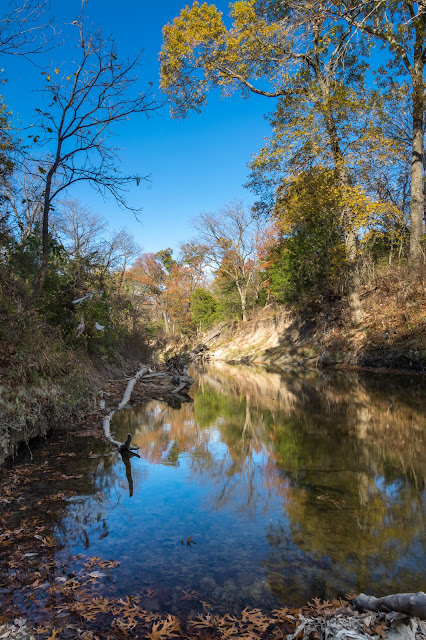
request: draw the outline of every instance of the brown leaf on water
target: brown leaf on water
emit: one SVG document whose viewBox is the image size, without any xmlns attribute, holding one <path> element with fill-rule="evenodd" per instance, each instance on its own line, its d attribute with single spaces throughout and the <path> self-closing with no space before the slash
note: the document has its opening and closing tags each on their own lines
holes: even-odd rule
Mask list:
<svg viewBox="0 0 426 640">
<path fill-rule="evenodd" d="M 199 599 L 199 594 L 194 590 L 191 591 L 187 590 L 183 590 L 183 595 L 181 596 L 181 600 Z"/>
<path fill-rule="evenodd" d="M 290 613 L 290 610 L 286 607 L 282 608 L 273 610 L 273 614 L 276 620 L 281 623 L 288 622 L 293 623 L 293 625 L 296 621 L 296 617 Z"/>
<path fill-rule="evenodd" d="M 151 631 L 146 637 L 152 640 L 161 640 L 164 638 L 169 638 L 174 636 L 180 633 L 181 629 L 179 620 L 174 616 L 168 615 L 166 619 L 162 621 L 161 620 L 155 623 L 153 623 Z"/>
<path fill-rule="evenodd" d="M 188 621 L 191 625 L 197 628 L 202 629 L 215 629 L 218 625 L 219 621 L 217 617 L 209 613 L 205 614 L 206 615 L 200 614 L 196 615 L 194 618 Z"/>
<path fill-rule="evenodd" d="M 258 609 L 251 609 L 245 608 L 241 614 L 242 621 L 251 624 L 257 632 L 264 632 L 269 626 L 272 620 L 267 616 L 266 616 Z"/>
</svg>

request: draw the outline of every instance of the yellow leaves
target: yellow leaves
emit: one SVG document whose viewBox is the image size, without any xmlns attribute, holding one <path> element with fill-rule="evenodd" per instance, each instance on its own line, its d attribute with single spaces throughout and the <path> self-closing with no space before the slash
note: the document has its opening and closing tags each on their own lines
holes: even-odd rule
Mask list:
<svg viewBox="0 0 426 640">
<path fill-rule="evenodd" d="M 227 30 L 222 18 L 222 13 L 213 5 L 195 3 L 190 7 L 186 7 L 172 22 L 163 28 L 163 44 L 160 54 L 160 73 L 162 89 L 171 96 L 172 100 L 185 115 L 188 109 L 198 109 L 203 104 L 207 92 L 210 86 L 220 86 L 225 96 L 229 95 L 232 88 L 239 85 L 239 78 L 250 79 L 266 78 L 269 73 L 271 79 L 278 73 L 282 75 L 282 65 L 277 65 L 276 58 L 286 47 L 282 47 L 288 33 L 281 21 L 269 24 L 255 14 L 255 0 L 239 0 L 231 5 L 232 28 Z M 277 42 L 279 48 L 281 52 L 277 53 Z"/>
</svg>

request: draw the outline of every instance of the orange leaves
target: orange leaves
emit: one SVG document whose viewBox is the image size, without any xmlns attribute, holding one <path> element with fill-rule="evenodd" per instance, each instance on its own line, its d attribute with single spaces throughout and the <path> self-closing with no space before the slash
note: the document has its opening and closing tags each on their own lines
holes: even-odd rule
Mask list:
<svg viewBox="0 0 426 640">
<path fill-rule="evenodd" d="M 196 591 L 192 590 L 190 592 L 189 588 L 188 590 L 183 589 L 183 596 L 181 596 L 181 600 L 199 599 L 199 595 Z"/>
<path fill-rule="evenodd" d="M 146 635 L 151 640 L 161 640 L 165 638 L 169 638 L 180 634 L 181 629 L 179 619 L 169 614 L 165 620 L 161 620 L 157 622 L 152 625 L 151 632 Z"/>
<path fill-rule="evenodd" d="M 155 253 L 146 253 L 139 257 L 126 274 L 126 279 L 135 289 L 138 293 L 144 295 L 161 316 L 166 324 L 167 319 L 181 328 L 191 324 L 191 297 L 193 292 L 200 280 L 200 263 L 195 259 L 185 260 L 185 253 L 180 264 L 172 258 L 171 250 L 166 250 Z"/>
<path fill-rule="evenodd" d="M 262 228 L 262 233 L 259 233 L 256 238 L 257 253 L 260 270 L 266 270 L 273 264 L 272 254 L 273 250 L 278 246 L 280 240 L 282 229 L 281 231 L 281 226 L 278 220 L 274 220 L 263 229 Z"/>
</svg>

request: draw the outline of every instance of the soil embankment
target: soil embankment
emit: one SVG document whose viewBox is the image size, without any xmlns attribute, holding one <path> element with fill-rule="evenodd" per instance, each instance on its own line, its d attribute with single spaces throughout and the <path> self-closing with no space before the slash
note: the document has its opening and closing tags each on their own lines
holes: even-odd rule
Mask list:
<svg viewBox="0 0 426 640">
<path fill-rule="evenodd" d="M 310 367 L 333 366 L 344 368 L 363 368 L 391 370 L 403 370 L 426 374 L 426 298 L 424 284 L 420 278 L 399 286 L 394 272 L 388 276 L 384 275 L 373 287 L 362 292 L 363 320 L 356 328 L 351 324 L 348 312 L 342 305 L 335 305 L 320 311 L 289 312 L 282 308 L 261 310 L 250 322 L 224 327 L 216 337 L 208 343 L 210 359 L 271 364 L 284 368 L 296 366 Z"/>
</svg>

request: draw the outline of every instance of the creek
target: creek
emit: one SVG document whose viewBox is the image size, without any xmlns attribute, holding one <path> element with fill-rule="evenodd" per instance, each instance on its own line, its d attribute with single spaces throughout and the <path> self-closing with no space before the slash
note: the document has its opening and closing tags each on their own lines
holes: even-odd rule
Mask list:
<svg viewBox="0 0 426 640">
<path fill-rule="evenodd" d="M 52 441 L 35 446 L 32 460 L 17 461 L 28 469 L 27 482 L 20 487 L 21 513 L 9 514 L 17 528 L 50 495 L 61 498 L 42 510 L 52 540 L 50 553 L 76 565 L 89 556 L 121 562 L 101 580 L 98 593 L 105 596 L 139 595 L 145 609 L 193 616 L 203 605 L 219 612 L 238 612 L 247 606 L 271 610 L 281 605 L 299 605 L 315 597 L 331 599 L 362 591 L 379 596 L 400 591 L 424 591 L 426 570 L 426 390 L 423 376 L 364 375 L 333 372 L 284 373 L 252 367 L 219 364 L 193 367 L 192 402 L 175 409 L 155 400 L 116 412 L 110 430 L 122 442 L 130 432 L 141 457 L 121 455 L 91 433 L 60 432 Z M 38 552 L 25 542 L 28 557 Z"/>
</svg>

